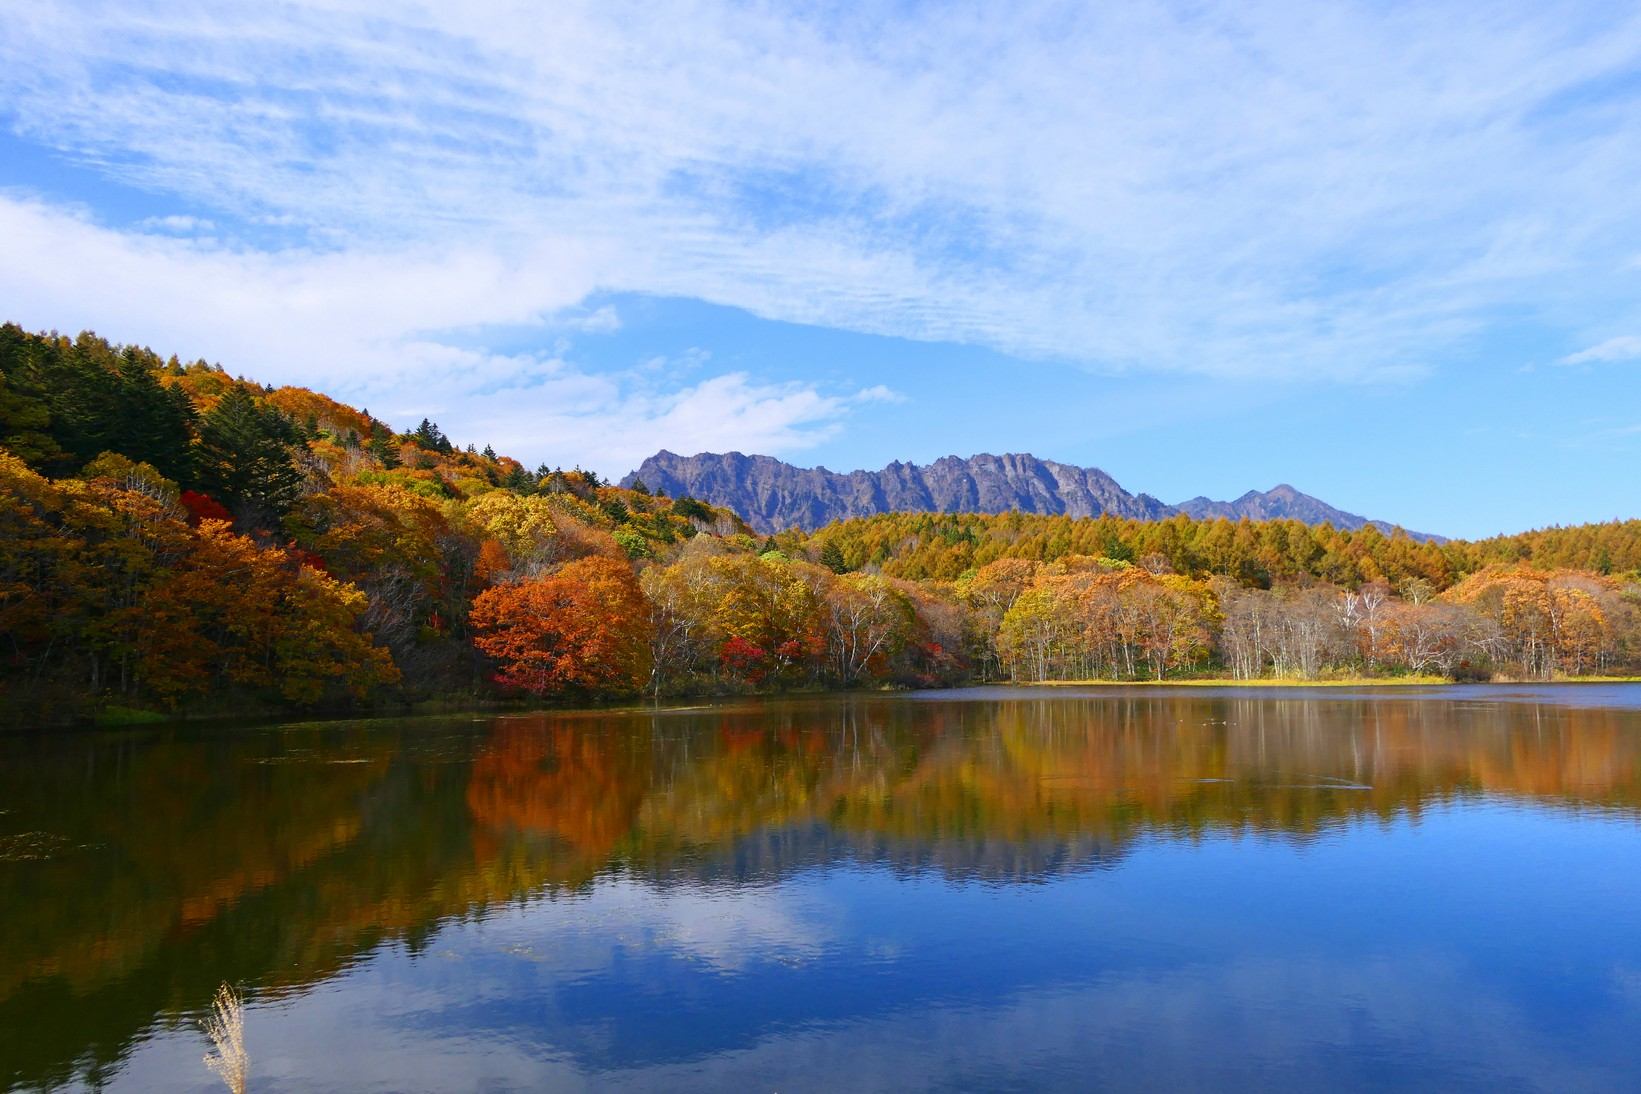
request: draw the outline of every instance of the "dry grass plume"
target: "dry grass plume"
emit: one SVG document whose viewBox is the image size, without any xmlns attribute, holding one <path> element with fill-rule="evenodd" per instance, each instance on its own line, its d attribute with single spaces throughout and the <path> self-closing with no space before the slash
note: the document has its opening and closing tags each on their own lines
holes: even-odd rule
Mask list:
<svg viewBox="0 0 1641 1094">
<path fill-rule="evenodd" d="M 222 1080 L 233 1094 L 246 1094 L 248 1079 L 249 1057 L 245 1047 L 243 1020 L 243 1002 L 238 993 L 225 982 L 219 989 L 213 1002 L 212 1013 L 201 1026 L 217 1051 L 202 1058 L 205 1065 Z"/>
</svg>

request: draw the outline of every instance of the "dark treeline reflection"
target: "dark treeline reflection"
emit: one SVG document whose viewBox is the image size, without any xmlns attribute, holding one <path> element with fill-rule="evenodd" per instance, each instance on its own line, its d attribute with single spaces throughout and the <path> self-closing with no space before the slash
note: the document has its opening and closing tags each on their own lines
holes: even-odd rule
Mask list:
<svg viewBox="0 0 1641 1094">
<path fill-rule="evenodd" d="M 1492 794 L 1552 807 L 1641 813 L 1641 716 L 1635 711 L 1447 700 L 1243 699 L 1210 696 L 974 701 L 826 699 L 664 711 L 204 732 L 192 730 L 0 740 L 0 1078 L 15 1087 L 104 1078 L 146 1029 L 201 1007 L 224 979 L 264 995 L 294 990 L 333 974 L 389 938 L 419 947 L 441 922 L 505 902 L 581 889 L 615 871 L 665 886 L 776 880 L 795 871 L 848 861 L 985 883 L 1035 882 L 1072 869 L 1117 868 L 1134 841 L 1242 835 L 1306 841 L 1353 821 L 1410 817 L 1449 800 Z"/>
</svg>

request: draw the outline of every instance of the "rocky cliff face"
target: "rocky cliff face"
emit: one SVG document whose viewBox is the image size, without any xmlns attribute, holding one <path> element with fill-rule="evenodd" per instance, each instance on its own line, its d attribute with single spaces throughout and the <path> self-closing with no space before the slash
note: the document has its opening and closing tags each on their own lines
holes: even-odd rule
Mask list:
<svg viewBox="0 0 1641 1094">
<path fill-rule="evenodd" d="M 1342 511 L 1283 484 L 1265 493 L 1251 492 L 1229 503 L 1199 497 L 1173 507 L 1145 494 L 1131 494 L 1103 471 L 1046 461 L 1027 454 L 979 455 L 964 459 L 950 455 L 923 466 L 898 461 L 879 471 L 832 472 L 823 467 L 801 468 L 767 456 L 703 453 L 688 457 L 661 450 L 623 480 L 625 486 L 641 479 L 647 487 L 675 496 L 686 495 L 736 511 L 757 531 L 766 533 L 796 526 L 810 531 L 835 520 L 899 511 L 994 513 L 1012 511 L 1080 517 L 1106 515 L 1157 521 L 1181 511 L 1195 517 L 1293 519 L 1355 530 L 1371 522 L 1387 532 L 1391 526 Z"/>
</svg>

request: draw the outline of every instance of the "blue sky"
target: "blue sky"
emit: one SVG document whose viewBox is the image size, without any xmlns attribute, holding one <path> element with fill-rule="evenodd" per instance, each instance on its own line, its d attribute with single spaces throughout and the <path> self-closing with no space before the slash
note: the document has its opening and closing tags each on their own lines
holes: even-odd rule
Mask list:
<svg viewBox="0 0 1641 1094">
<path fill-rule="evenodd" d="M 176 4 L 39 2 L 8 16 L 0 59 L 0 312 L 28 327 L 97 332 L 334 393 L 404 426 L 430 415 L 452 435 L 537 461 L 624 473 L 655 448 L 760 452 L 837 469 L 1003 450 L 1092 465 L 1167 501 L 1291 483 L 1344 508 L 1446 534 L 1469 535 L 1641 514 L 1641 10 L 1627 4 L 1050 4 L 830 5 L 317 2 Z"/>
</svg>

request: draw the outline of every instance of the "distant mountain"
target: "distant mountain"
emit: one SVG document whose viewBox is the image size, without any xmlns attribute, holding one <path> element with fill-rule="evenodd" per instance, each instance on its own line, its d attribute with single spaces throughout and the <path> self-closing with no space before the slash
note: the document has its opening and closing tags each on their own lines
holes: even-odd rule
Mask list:
<svg viewBox="0 0 1641 1094">
<path fill-rule="evenodd" d="M 1382 520 L 1372 520 L 1336 508 L 1287 484 L 1280 484 L 1267 492 L 1249 491 L 1232 502 L 1216 501 L 1200 496 L 1178 504 L 1175 509 L 1197 519 L 1209 519 L 1223 517 L 1230 519 L 1270 520 L 1289 519 L 1315 525 L 1327 523 L 1337 528 L 1354 530 L 1370 525 L 1389 535 L 1395 526 Z M 1414 539 L 1442 541 L 1442 537 L 1424 533 L 1408 532 Z"/>
<path fill-rule="evenodd" d="M 1343 511 L 1283 484 L 1263 493 L 1252 491 L 1229 503 L 1198 497 L 1174 507 L 1146 494 L 1131 494 L 1103 471 L 1042 460 L 1028 454 L 948 456 L 923 466 L 896 461 L 880 471 L 833 472 L 823 467 L 802 468 L 767 456 L 705 453 L 686 457 L 664 450 L 647 459 L 621 482 L 626 487 L 641 479 L 648 488 L 692 497 L 734 510 L 759 532 L 767 533 L 795 526 L 811 531 L 835 520 L 899 511 L 1000 513 L 1013 510 L 1080 517 L 1104 515 L 1155 521 L 1182 512 L 1194 517 L 1290 519 L 1354 530 L 1370 523 L 1388 533 L 1393 526 Z M 1409 532 L 1420 540 L 1440 538 Z"/>
</svg>

